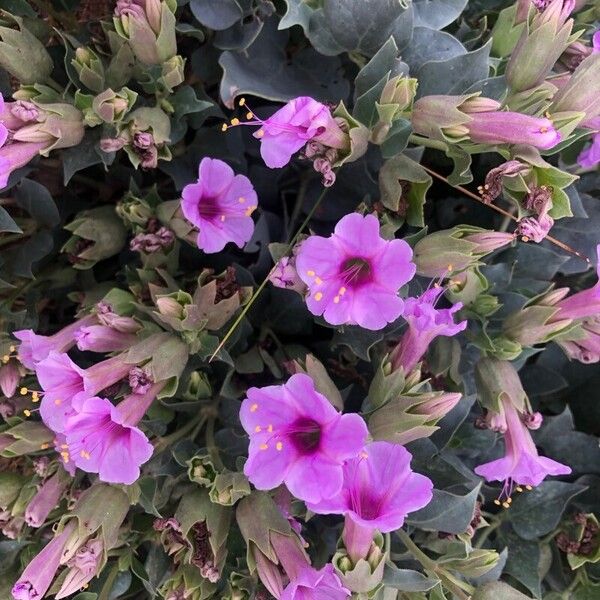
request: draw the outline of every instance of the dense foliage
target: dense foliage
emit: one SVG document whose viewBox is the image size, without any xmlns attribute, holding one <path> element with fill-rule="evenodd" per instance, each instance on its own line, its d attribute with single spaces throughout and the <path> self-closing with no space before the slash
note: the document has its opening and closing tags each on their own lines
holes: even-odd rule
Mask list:
<svg viewBox="0 0 600 600">
<path fill-rule="evenodd" d="M 600 265 L 600 4 L 592 0 L 115 0 L 0 0 L 0 531 L 0 598 L 219 600 L 519 600 L 590 600 L 600 598 Z"/>
</svg>

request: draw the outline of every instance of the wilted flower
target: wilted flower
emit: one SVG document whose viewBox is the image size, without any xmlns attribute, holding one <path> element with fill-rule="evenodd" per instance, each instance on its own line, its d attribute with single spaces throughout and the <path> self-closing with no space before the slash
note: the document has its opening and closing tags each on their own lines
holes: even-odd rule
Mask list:
<svg viewBox="0 0 600 600">
<path fill-rule="evenodd" d="M 199 229 L 197 240 L 198 247 L 208 253 L 220 252 L 228 242 L 233 242 L 240 248 L 250 239 L 254 230 L 254 223 L 251 217 L 252 212 L 256 209 L 258 201 L 256 193 L 249 179 L 243 175 L 236 175 L 228 164 L 218 159 L 203 158 L 199 166 L 199 175 L 197 183 L 189 184 L 183 188 L 181 206 L 185 218 Z"/>
<path fill-rule="evenodd" d="M 350 557 L 354 562 L 366 556 L 371 545 L 375 530 L 385 533 L 401 528 L 408 513 L 415 511 L 425 506 L 431 501 L 433 484 L 427 477 L 413 472 L 410 467 L 412 456 L 403 446 L 386 442 L 374 442 L 366 445 L 360 455 L 349 460 L 343 466 L 343 484 L 341 492 L 335 496 L 316 502 L 307 502 L 307 508 L 318 514 L 345 514 L 345 524 L 343 538 Z"/>
<path fill-rule="evenodd" d="M 296 263 L 298 274 L 308 287 L 306 302 L 309 309 L 315 315 L 322 315 L 327 322 L 334 325 L 351 324 L 374 330 L 381 329 L 399 317 L 403 308 L 403 302 L 398 293 L 399 288 L 411 280 L 415 272 L 415 265 L 411 262 L 412 250 L 404 240 L 387 241 L 380 236 L 378 219 L 372 215 L 362 216 L 354 212 L 339 220 L 331 237 L 312 236 L 302 242 L 297 252 Z"/>
<path fill-rule="evenodd" d="M 274 286 L 285 289 L 289 289 L 297 292 L 303 294 L 307 287 L 298 274 L 295 263 L 296 261 L 295 256 L 290 257 L 284 256 L 278 260 L 272 272 L 269 276 L 269 279 Z"/>
<path fill-rule="evenodd" d="M 98 321 L 102 324 L 121 332 L 130 333 L 136 333 L 140 328 L 139 323 L 133 318 L 129 316 L 123 316 L 116 313 L 112 305 L 105 301 L 100 301 L 96 306 L 96 313 Z"/>
<path fill-rule="evenodd" d="M 544 240 L 548 234 L 554 223 L 554 219 L 548 215 L 544 215 L 536 217 L 524 217 L 518 221 L 516 232 L 523 237 L 524 241 L 528 241 L 531 240 L 538 243 Z"/>
<path fill-rule="evenodd" d="M 577 162 L 584 168 L 594 168 L 600 161 L 600 133 L 596 133 L 592 138 L 591 144 L 580 153 L 577 158 Z"/>
<path fill-rule="evenodd" d="M 408 324 L 408 328 L 401 340 L 392 353 L 390 357 L 394 369 L 402 368 L 405 373 L 409 373 L 415 367 L 427 350 L 432 341 L 439 336 L 453 336 L 466 328 L 467 320 L 458 323 L 454 323 L 454 314 L 462 308 L 462 303 L 457 303 L 447 309 L 436 309 L 435 305 L 445 290 L 441 287 L 433 287 L 417 298 L 406 298 L 403 315 Z"/>
<path fill-rule="evenodd" d="M 486 204 L 492 203 L 502 192 L 502 183 L 503 177 L 515 177 L 528 171 L 530 167 L 516 160 L 512 160 L 504 163 L 495 168 L 490 170 L 486 176 L 484 185 L 477 188 L 483 200 Z"/>
<path fill-rule="evenodd" d="M 340 415 L 324 396 L 316 391 L 313 380 L 305 374 L 295 374 L 283 385 L 249 389 L 240 411 L 242 425 L 250 437 L 249 457 L 243 469 L 252 483 L 259 489 L 267 490 L 275 488 L 283 482 L 295 497 L 314 502 L 337 494 L 342 486 L 342 462 L 360 452 L 367 435 L 366 425 L 360 416 L 355 414 Z"/>
<path fill-rule="evenodd" d="M 249 113 L 251 120 L 242 123 L 246 125 L 259 125 L 260 129 L 252 135 L 261 141 L 261 155 L 267 166 L 271 168 L 283 167 L 290 161 L 292 156 L 310 141 L 315 141 L 332 148 L 343 149 L 349 147 L 349 139 L 333 117 L 328 107 L 309 97 L 303 96 L 290 101 L 266 120 L 258 119 L 255 114 Z M 233 124 L 243 124 L 238 122 Z"/>
<path fill-rule="evenodd" d="M 506 423 L 506 429 L 504 433 L 505 447 L 505 454 L 503 458 L 486 463 L 475 468 L 475 473 L 483 477 L 488 481 L 500 481 L 504 482 L 502 493 L 507 499 L 511 496 L 514 486 L 524 485 L 537 486 L 549 475 L 562 475 L 571 473 L 571 468 L 546 457 L 540 456 L 520 413 L 507 395 L 500 395 L 500 402 L 501 413 Z"/>
</svg>

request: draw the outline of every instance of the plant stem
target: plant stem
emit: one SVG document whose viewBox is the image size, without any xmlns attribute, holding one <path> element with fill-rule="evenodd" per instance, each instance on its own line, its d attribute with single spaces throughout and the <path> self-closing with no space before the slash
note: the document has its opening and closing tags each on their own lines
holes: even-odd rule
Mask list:
<svg viewBox="0 0 600 600">
<path fill-rule="evenodd" d="M 219 451 L 214 438 L 214 430 L 216 421 L 216 417 L 209 417 L 205 433 L 206 446 L 212 461 L 216 470 L 221 471 L 224 469 L 224 465 L 220 457 Z"/>
<path fill-rule="evenodd" d="M 270 277 L 277 267 L 277 262 L 271 269 L 266 277 L 258 287 L 244 307 L 221 341 L 216 349 L 210 357 L 209 362 L 212 362 L 216 356 L 221 350 L 241 322 L 268 282 Z M 301 233 L 312 217 L 326 194 L 329 188 L 324 188 L 313 206 L 289 243 L 286 251 L 286 255 L 290 252 Z"/>
<path fill-rule="evenodd" d="M 412 144 L 423 146 L 428 148 L 440 150 L 444 152 L 448 150 L 448 146 L 445 142 L 431 139 L 415 134 L 410 134 L 408 140 Z"/>
<path fill-rule="evenodd" d="M 165 437 L 160 438 L 155 444 L 154 449 L 155 453 L 157 454 L 165 450 L 169 446 L 180 440 L 197 427 L 197 432 L 205 422 L 207 418 L 204 413 L 200 412 L 195 419 L 190 420 L 189 422 L 180 429 Z"/>
<path fill-rule="evenodd" d="M 483 545 L 488 538 L 490 534 L 498 528 L 502 523 L 500 519 L 495 522 L 491 524 L 483 531 L 481 535 L 478 539 L 474 546 L 476 548 L 482 548 Z"/>
</svg>

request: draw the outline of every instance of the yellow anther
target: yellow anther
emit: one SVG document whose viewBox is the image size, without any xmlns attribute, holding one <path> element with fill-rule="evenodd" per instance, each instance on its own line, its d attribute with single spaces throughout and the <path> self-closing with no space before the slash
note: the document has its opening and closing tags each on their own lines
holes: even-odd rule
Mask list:
<svg viewBox="0 0 600 600">
<path fill-rule="evenodd" d="M 239 103 L 238 101 L 239 106 L 244 106 L 245 104 L 245 99 L 243 96 L 241 99 L 240 97 Z"/>
<path fill-rule="evenodd" d="M 256 403 L 255 403 L 251 405 L 250 410 L 251 412 L 255 412 L 258 408 L 258 404 Z"/>
<path fill-rule="evenodd" d="M 334 303 L 336 304 L 340 302 L 340 298 L 339 296 L 335 296 L 333 300 Z"/>
<path fill-rule="evenodd" d="M 453 270 L 453 265 L 451 264 L 450 263 L 447 267 L 447 269 L 449 272 Z"/>
<path fill-rule="evenodd" d="M 361 452 L 359 456 L 364 459 L 367 459 L 368 458 L 368 454 L 364 451 L 362 452 Z"/>
<path fill-rule="evenodd" d="M 58 398 L 54 400 L 54 404 L 58 406 L 62 403 L 62 400 Z"/>
<path fill-rule="evenodd" d="M 315 283 L 319 285 L 322 284 L 322 280 L 317 276 L 316 278 L 315 276 Z"/>
<path fill-rule="evenodd" d="M 9 348 L 9 351 L 12 353 L 16 352 L 16 347 L 13 345 L 12 344 Z"/>
<path fill-rule="evenodd" d="M 238 118 L 232 118 L 230 122 L 232 126 L 236 126 L 239 125 L 240 122 Z"/>
<path fill-rule="evenodd" d="M 20 395 L 27 395 L 28 391 L 27 387 L 21 387 L 19 391 Z"/>
<path fill-rule="evenodd" d="M 527 485 L 525 486 L 528 491 L 530 491 L 534 488 L 530 485 Z"/>
<path fill-rule="evenodd" d="M 67 444 L 63 444 L 59 447 L 62 447 L 60 448 L 66 450 L 68 449 L 68 445 Z"/>
<path fill-rule="evenodd" d="M 224 222 L 226 218 L 225 215 L 221 215 L 220 218 L 221 221 Z"/>
<path fill-rule="evenodd" d="M 321 292 L 317 292 L 314 296 L 314 298 L 316 301 L 320 301 L 322 299 L 323 295 Z"/>
<path fill-rule="evenodd" d="M 251 206 L 247 208 L 246 207 L 245 214 L 247 216 L 251 216 L 254 211 L 257 207 L 255 206 Z"/>
<path fill-rule="evenodd" d="M 32 394 L 32 400 L 34 403 L 39 401 L 39 395 L 37 391 L 33 391 Z"/>
<path fill-rule="evenodd" d="M 273 425 L 271 424 L 269 424 L 267 430 L 270 433 L 274 432 L 273 431 Z"/>
<path fill-rule="evenodd" d="M 523 236 L 522 235 L 521 240 L 526 243 L 527 241 L 528 243 L 530 238 L 527 236 Z"/>
<path fill-rule="evenodd" d="M 9 362 L 10 358 L 10 356 L 9 355 L 5 355 L 3 356 L 2 357 L 2 362 L 5 363 L 5 364 Z"/>
<path fill-rule="evenodd" d="M 26 408 L 23 412 L 26 417 L 32 416 L 31 415 L 31 411 L 27 409 Z"/>
<path fill-rule="evenodd" d="M 243 197 L 239 197 L 238 200 L 239 203 L 243 203 L 247 200 Z"/>
<path fill-rule="evenodd" d="M 517 492 L 523 492 L 523 488 L 520 486 L 518 486 L 515 488 Z"/>
<path fill-rule="evenodd" d="M 60 453 L 61 457 L 65 460 L 68 460 L 69 458 L 69 453 L 67 452 L 62 452 Z"/>
<path fill-rule="evenodd" d="M 262 138 L 264 135 L 264 130 L 261 129 L 257 131 L 255 135 L 258 138 Z"/>
<path fill-rule="evenodd" d="M 49 444 L 48 443 L 44 443 L 40 445 L 40 449 L 44 450 L 49 448 Z"/>
<path fill-rule="evenodd" d="M 261 449 L 259 450 L 263 450 L 263 451 L 268 449 L 268 445 L 266 444 L 261 444 L 259 448 Z"/>
<path fill-rule="evenodd" d="M 509 504 L 513 503 L 512 502 L 512 498 L 508 497 L 510 498 L 507 498 L 506 502 Z"/>
<path fill-rule="evenodd" d="M 347 291 L 345 287 L 342 286 L 339 290 L 339 292 L 338 292 L 340 296 L 344 295 L 346 291 Z"/>
<path fill-rule="evenodd" d="M 69 462 L 69 456 L 65 456 L 67 457 L 63 457 L 63 462 L 66 464 L 70 463 Z"/>
<path fill-rule="evenodd" d="M 249 111 L 249 112 L 246 113 L 246 119 L 248 119 L 249 120 L 254 118 L 254 117 L 253 113 Z"/>
<path fill-rule="evenodd" d="M 227 131 L 228 127 L 229 126 L 225 123 L 223 123 L 221 127 L 221 131 L 223 132 Z"/>
<path fill-rule="evenodd" d="M 307 273 L 307 275 L 311 277 L 315 276 L 315 271 L 311 270 L 308 270 Z"/>
<path fill-rule="evenodd" d="M 502 503 L 497 499 L 495 499 L 494 501 L 494 505 L 495 504 L 499 506 Z"/>
<path fill-rule="evenodd" d="M 257 425 L 255 428 L 255 432 L 258 433 L 262 431 L 262 429 L 260 425 Z"/>
<path fill-rule="evenodd" d="M 506 501 L 502 503 L 502 506 L 506 509 L 510 508 L 510 503 Z"/>
<path fill-rule="evenodd" d="M 548 132 L 548 128 L 544 126 L 540 128 L 539 132 L 543 134 L 547 132 Z"/>
<path fill-rule="evenodd" d="M 276 446 L 277 451 L 281 451 L 283 447 L 283 446 L 282 442 L 278 442 L 277 441 Z"/>
</svg>

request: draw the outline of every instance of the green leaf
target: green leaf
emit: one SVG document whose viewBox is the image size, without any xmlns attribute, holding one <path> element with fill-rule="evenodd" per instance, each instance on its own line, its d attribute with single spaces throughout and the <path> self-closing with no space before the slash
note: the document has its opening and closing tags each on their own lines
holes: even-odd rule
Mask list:
<svg viewBox="0 0 600 600">
<path fill-rule="evenodd" d="M 242 18 L 243 14 L 241 7 L 236 0 L 220 0 L 216 2 L 213 0 L 190 0 L 189 5 L 194 16 L 200 23 L 213 30 L 223 30 L 229 28 Z"/>
<path fill-rule="evenodd" d="M 506 545 L 508 549 L 508 555 L 505 567 L 505 572 L 509 574 L 531 591 L 537 598 L 541 597 L 541 580 L 539 569 L 541 556 L 539 543 L 525 541 L 513 533 L 509 533 L 500 536 L 499 541 Z"/>
<path fill-rule="evenodd" d="M 472 600 L 530 600 L 528 597 L 504 582 L 498 581 L 485 584 L 477 589 L 472 597 Z"/>
<path fill-rule="evenodd" d="M 566 507 L 573 498 L 587 489 L 585 486 L 558 481 L 545 481 L 539 486 L 530 491 L 514 497 L 511 508 L 506 517 L 517 534 L 524 539 L 533 540 L 550 532 L 557 526 Z"/>
<path fill-rule="evenodd" d="M 0 233 L 16 233 L 20 234 L 23 233 L 9 214 L 1 205 L 0 208 Z"/>
<path fill-rule="evenodd" d="M 457 19 L 467 5 L 468 0 L 413 0 L 413 8 L 414 12 L 415 26 L 429 27 L 435 29 L 442 29 Z"/>
<path fill-rule="evenodd" d="M 443 61 L 466 54 L 467 51 L 461 42 L 453 36 L 448 33 L 439 31 L 425 27 L 415 27 L 410 45 L 402 52 L 402 60 L 409 64 L 412 74 L 416 72 L 426 63 L 432 61 Z"/>
<path fill-rule="evenodd" d="M 60 216 L 54 200 L 48 190 L 42 185 L 34 180 L 24 179 L 16 187 L 15 199 L 18 205 L 29 213 L 39 224 L 49 228 L 55 227 L 60 221 Z"/>
<path fill-rule="evenodd" d="M 386 76 L 392 77 L 399 74 L 408 72 L 407 66 L 400 59 L 397 44 L 392 36 L 381 47 L 377 52 L 359 72 L 355 80 L 355 97 L 359 97 L 370 89 Z"/>
<path fill-rule="evenodd" d="M 434 489 L 432 501 L 424 508 L 411 514 L 405 521 L 410 524 L 429 531 L 440 531 L 457 534 L 465 532 L 473 517 L 474 511 L 481 484 L 479 484 L 463 496 L 454 494 L 446 491 Z"/>
<path fill-rule="evenodd" d="M 418 95 L 420 97 L 429 95 L 442 94 L 456 95 L 464 92 L 475 83 L 488 77 L 489 69 L 489 55 L 491 47 L 491 41 L 474 51 L 442 61 L 433 61 L 425 63 L 414 76 L 419 80 Z"/>
<path fill-rule="evenodd" d="M 439 581 L 426 576 L 417 571 L 406 569 L 399 569 L 392 563 L 387 563 L 384 571 L 383 582 L 384 585 L 404 592 L 422 592 L 429 591 L 439 583 Z"/>
<path fill-rule="evenodd" d="M 386 138 L 380 147 L 383 158 L 392 158 L 404 151 L 408 143 L 409 136 L 412 132 L 412 127 L 410 121 L 403 119 L 397 119 L 393 124 Z"/>
</svg>

